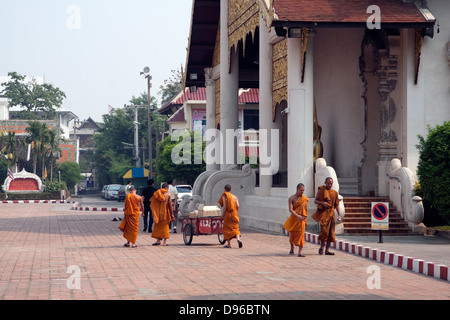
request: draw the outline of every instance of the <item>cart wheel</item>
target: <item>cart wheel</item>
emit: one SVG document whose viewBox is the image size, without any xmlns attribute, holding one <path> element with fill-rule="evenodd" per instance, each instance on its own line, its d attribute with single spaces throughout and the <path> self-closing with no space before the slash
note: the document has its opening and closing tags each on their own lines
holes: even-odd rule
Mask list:
<svg viewBox="0 0 450 320">
<path fill-rule="evenodd" d="M 186 245 L 190 245 L 192 241 L 193 237 L 192 226 L 191 224 L 186 224 L 184 228 L 183 235 L 183 239 Z"/>
<path fill-rule="evenodd" d="M 225 242 L 224 235 L 222 234 L 218 234 L 218 238 L 219 242 L 221 245 L 225 244 L 226 240 Z"/>
</svg>

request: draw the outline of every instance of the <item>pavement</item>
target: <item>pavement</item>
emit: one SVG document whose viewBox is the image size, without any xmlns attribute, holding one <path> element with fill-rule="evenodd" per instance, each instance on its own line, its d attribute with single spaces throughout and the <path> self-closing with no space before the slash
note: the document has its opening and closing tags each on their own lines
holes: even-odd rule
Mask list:
<svg viewBox="0 0 450 320">
<path fill-rule="evenodd" d="M 140 231 L 136 248 L 123 248 L 125 241 L 114 218 L 123 216 L 121 211 L 100 211 L 73 210 L 74 204 L 60 203 L 1 203 L 0 209 L 0 300 L 142 300 L 193 301 L 216 300 L 224 301 L 287 300 L 450 300 L 450 286 L 447 267 L 450 263 L 450 240 L 434 236 L 383 237 L 383 243 L 378 243 L 378 237 L 339 237 L 333 256 L 318 255 L 317 235 L 307 234 L 307 242 L 303 251 L 306 256 L 288 255 L 289 241 L 285 235 L 241 228 L 243 248 L 239 249 L 235 242 L 230 250 L 219 244 L 216 235 L 195 236 L 191 245 L 185 245 L 181 233 L 171 234 L 168 247 L 152 246 L 154 240 L 149 233 Z M 119 210 L 123 203 L 114 204 Z M 448 274 L 444 280 L 444 268 Z"/>
</svg>

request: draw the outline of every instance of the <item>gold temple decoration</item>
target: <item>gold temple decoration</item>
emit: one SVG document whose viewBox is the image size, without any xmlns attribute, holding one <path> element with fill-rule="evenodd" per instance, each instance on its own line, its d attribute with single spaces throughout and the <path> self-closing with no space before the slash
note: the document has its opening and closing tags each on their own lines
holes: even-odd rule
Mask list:
<svg viewBox="0 0 450 320">
<path fill-rule="evenodd" d="M 240 41 L 242 41 L 243 47 L 243 54 L 245 57 L 245 51 L 247 36 L 249 33 L 252 38 L 252 43 L 254 40 L 255 32 L 256 28 L 259 28 L 259 0 L 228 0 L 228 36 L 229 40 L 228 51 L 228 62 L 230 68 L 230 60 L 231 50 L 234 46 L 236 53 L 238 50 L 238 45 Z"/>
<path fill-rule="evenodd" d="M 277 107 L 283 100 L 287 101 L 288 92 L 287 89 L 287 67 L 288 63 L 287 58 L 287 39 L 285 39 L 273 45 L 273 59 L 272 63 L 273 73 L 273 81 L 272 88 L 273 92 L 272 121 L 274 122 L 276 119 L 276 111 Z"/>
<path fill-rule="evenodd" d="M 320 125 L 318 124 L 317 113 L 316 103 L 314 101 L 314 108 L 313 129 L 313 151 L 314 169 L 316 160 L 323 157 L 323 145 L 320 139 L 321 137 L 322 129 Z"/>
<path fill-rule="evenodd" d="M 220 78 L 216 80 L 216 86 L 215 84 L 216 92 L 215 96 L 216 100 L 216 108 L 215 112 L 216 116 L 216 127 L 217 129 L 217 125 L 220 124 Z"/>
<path fill-rule="evenodd" d="M 302 66 L 301 75 L 301 81 L 303 84 L 304 80 L 305 69 L 306 59 L 307 47 L 308 43 L 308 39 L 310 31 L 309 28 L 304 27 L 302 28 L 301 45 L 301 68 Z"/>
<path fill-rule="evenodd" d="M 272 25 L 272 21 L 274 20 L 274 15 L 275 17 L 273 6 L 273 0 L 258 0 L 259 4 L 260 12 L 262 18 L 268 30 L 270 30 Z"/>
<path fill-rule="evenodd" d="M 414 83 L 417 84 L 418 80 L 418 76 L 420 64 L 420 59 L 423 42 L 423 37 L 421 34 L 421 30 L 419 29 L 415 29 L 415 78 Z"/>
<path fill-rule="evenodd" d="M 213 68 L 219 65 L 220 65 L 220 19 L 219 19 L 216 38 L 215 46 L 213 54 L 212 62 L 212 66 Z"/>
</svg>

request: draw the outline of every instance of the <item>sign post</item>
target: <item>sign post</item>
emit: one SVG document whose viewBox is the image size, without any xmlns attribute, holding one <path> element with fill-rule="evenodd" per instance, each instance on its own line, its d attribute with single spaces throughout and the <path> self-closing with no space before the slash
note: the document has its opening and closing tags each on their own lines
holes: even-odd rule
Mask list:
<svg viewBox="0 0 450 320">
<path fill-rule="evenodd" d="M 383 243 L 382 238 L 382 231 L 385 230 L 389 230 L 389 203 L 387 202 L 372 202 L 371 207 L 371 229 L 374 230 L 379 230 L 379 243 Z"/>
</svg>

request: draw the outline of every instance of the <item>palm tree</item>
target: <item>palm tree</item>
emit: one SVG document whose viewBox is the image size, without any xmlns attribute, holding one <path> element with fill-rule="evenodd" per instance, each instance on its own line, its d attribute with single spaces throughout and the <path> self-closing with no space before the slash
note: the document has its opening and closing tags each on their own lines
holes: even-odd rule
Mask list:
<svg viewBox="0 0 450 320">
<path fill-rule="evenodd" d="M 8 163 L 8 167 L 11 168 L 17 165 L 18 156 L 17 151 L 17 144 L 19 141 L 19 144 L 23 144 L 22 140 L 16 138 L 15 132 L 13 132 L 9 131 L 7 136 L 5 132 L 1 132 L 0 135 L 0 140 L 3 145 L 4 142 L 4 146 L 0 151 L 1 154 L 4 154 L 7 159 Z"/>
<path fill-rule="evenodd" d="M 46 147 L 50 139 L 50 133 L 52 130 L 45 123 L 37 121 L 32 121 L 26 129 L 29 135 L 27 136 L 26 141 L 29 145 L 30 143 L 34 144 L 33 149 L 33 173 L 36 174 L 36 168 L 38 156 L 42 156 L 42 161 L 44 164 L 44 159 Z M 44 173 L 42 171 L 42 176 Z"/>
<path fill-rule="evenodd" d="M 59 140 L 57 135 L 55 131 L 50 129 L 49 133 L 49 137 L 46 154 L 50 159 L 50 181 L 54 180 L 53 179 L 53 165 L 54 157 L 59 155 L 59 153 L 61 150 L 59 146 Z"/>
</svg>

